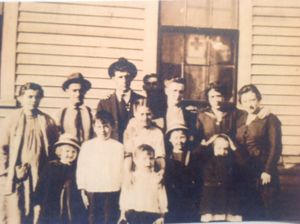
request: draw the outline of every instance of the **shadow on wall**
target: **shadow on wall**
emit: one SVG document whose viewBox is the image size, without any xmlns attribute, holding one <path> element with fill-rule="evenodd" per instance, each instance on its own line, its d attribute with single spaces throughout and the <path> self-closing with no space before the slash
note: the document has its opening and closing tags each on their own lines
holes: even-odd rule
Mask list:
<svg viewBox="0 0 300 224">
<path fill-rule="evenodd" d="M 299 223 L 300 217 L 300 212 L 299 214 L 300 208 L 300 164 L 298 164 L 288 169 L 281 167 L 279 167 L 280 176 L 281 190 L 279 201 L 279 212 L 280 220 L 285 221 L 298 221 Z"/>
</svg>

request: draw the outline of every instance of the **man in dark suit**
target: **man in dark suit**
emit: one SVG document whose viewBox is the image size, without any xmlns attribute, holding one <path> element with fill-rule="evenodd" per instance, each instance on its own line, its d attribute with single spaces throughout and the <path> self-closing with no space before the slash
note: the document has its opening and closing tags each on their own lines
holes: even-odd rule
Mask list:
<svg viewBox="0 0 300 224">
<path fill-rule="evenodd" d="M 133 91 L 130 87 L 131 83 L 137 74 L 137 69 L 135 65 L 124 58 L 119 58 L 119 60 L 110 65 L 108 69 L 109 77 L 114 81 L 115 85 L 115 92 L 104 99 L 100 99 L 97 109 L 97 111 L 104 110 L 112 114 L 114 118 L 115 122 L 115 126 L 112 133 L 112 138 L 113 138 L 123 143 L 123 133 L 128 123 L 129 119 L 133 117 L 133 105 L 136 100 L 145 97 Z"/>
</svg>

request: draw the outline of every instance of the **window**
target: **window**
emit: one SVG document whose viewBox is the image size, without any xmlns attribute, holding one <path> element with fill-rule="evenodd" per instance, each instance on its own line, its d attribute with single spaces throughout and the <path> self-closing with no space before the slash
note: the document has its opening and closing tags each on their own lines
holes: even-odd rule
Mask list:
<svg viewBox="0 0 300 224">
<path fill-rule="evenodd" d="M 237 0 L 183 0 L 179 1 L 162 1 L 160 7 L 160 15 L 159 74 L 165 79 L 175 76 L 185 77 L 187 81 L 186 95 L 186 99 L 204 101 L 204 91 L 206 87 L 210 82 L 217 81 L 224 83 L 227 89 L 228 96 L 233 102 L 236 90 L 237 46 L 238 41 L 237 20 Z"/>
</svg>

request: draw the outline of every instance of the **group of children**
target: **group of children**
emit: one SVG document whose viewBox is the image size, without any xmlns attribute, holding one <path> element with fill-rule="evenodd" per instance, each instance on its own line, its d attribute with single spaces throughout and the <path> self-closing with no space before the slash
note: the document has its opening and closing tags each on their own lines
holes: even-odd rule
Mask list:
<svg viewBox="0 0 300 224">
<path fill-rule="evenodd" d="M 62 134 L 55 146 L 59 160 L 49 162 L 43 177 L 37 187 L 37 200 L 41 207 L 40 223 L 128 223 L 132 224 L 151 223 L 160 224 L 166 222 L 212 221 L 221 220 L 237 221 L 242 220 L 231 210 L 230 199 L 234 198 L 232 184 L 232 155 L 236 153 L 236 149 L 229 137 L 223 134 L 214 136 L 209 142 L 205 142 L 205 147 L 201 148 L 201 162 L 197 153 L 189 147 L 189 130 L 185 125 L 174 120 L 167 129 L 165 135 L 152 119 L 151 112 L 146 99 L 139 99 L 134 106 L 134 116 L 130 121 L 124 134 L 124 145 L 110 137 L 115 124 L 112 114 L 105 111 L 97 111 L 93 126 L 96 137 L 86 141 L 80 146 L 76 139 L 68 133 Z M 199 203 L 201 216 L 199 216 Z M 200 163 L 202 168 L 198 169 Z"/>
</svg>

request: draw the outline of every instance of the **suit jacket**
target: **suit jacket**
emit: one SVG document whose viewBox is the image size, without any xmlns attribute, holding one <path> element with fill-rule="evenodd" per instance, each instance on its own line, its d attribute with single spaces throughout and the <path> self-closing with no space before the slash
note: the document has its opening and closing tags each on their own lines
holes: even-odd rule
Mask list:
<svg viewBox="0 0 300 224">
<path fill-rule="evenodd" d="M 112 133 L 112 138 L 113 138 L 121 142 L 123 142 L 123 136 L 124 130 L 125 130 L 128 123 L 129 119 L 133 117 L 133 105 L 136 100 L 140 99 L 145 97 L 132 91 L 130 100 L 129 101 L 129 106 L 128 115 L 126 119 L 121 119 L 120 116 L 120 111 L 123 110 L 128 110 L 125 108 L 120 108 L 120 106 L 116 93 L 114 93 L 108 96 L 108 98 L 104 99 L 100 99 L 99 103 L 98 104 L 97 111 L 99 111 L 103 110 L 108 112 L 112 114 L 113 117 L 115 122 L 115 126 Z"/>
</svg>

